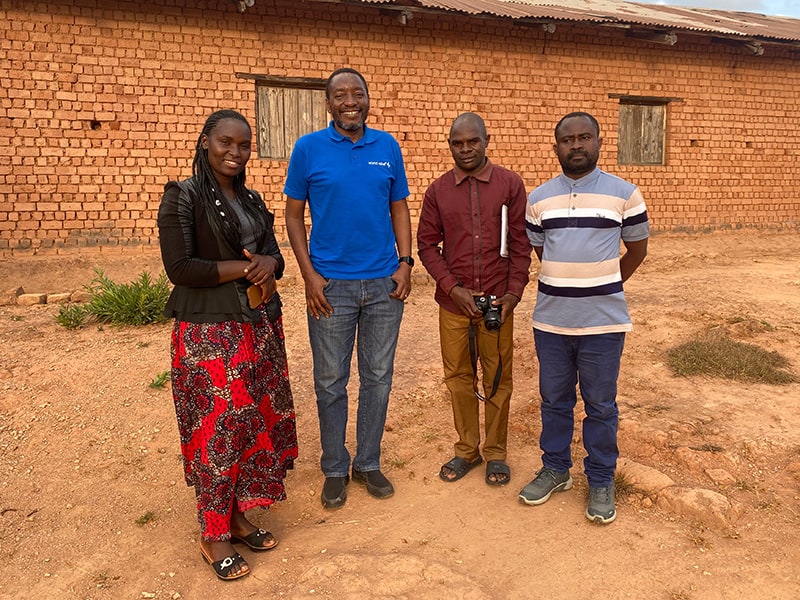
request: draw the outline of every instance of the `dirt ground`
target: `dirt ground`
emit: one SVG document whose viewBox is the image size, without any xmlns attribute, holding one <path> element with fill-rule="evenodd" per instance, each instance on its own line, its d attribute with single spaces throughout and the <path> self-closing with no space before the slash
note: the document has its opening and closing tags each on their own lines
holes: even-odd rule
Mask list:
<svg viewBox="0 0 800 600">
<path fill-rule="evenodd" d="M 573 444 L 575 488 L 536 508 L 519 504 L 517 494 L 539 468 L 537 370 L 529 322 L 536 285 L 532 283 L 517 311 L 514 378 L 509 447 L 510 486 L 489 487 L 477 469 L 455 484 L 438 479 L 439 465 L 451 457 L 454 438 L 448 398 L 442 380 L 433 289 L 418 268 L 402 329 L 384 444 L 383 467 L 397 487 L 393 499 L 377 500 L 352 483 L 346 507 L 330 513 L 320 505 L 319 443 L 302 288 L 291 272 L 283 283 L 287 344 L 300 438 L 300 457 L 287 482 L 289 499 L 270 511 L 251 512 L 251 518 L 281 540 L 276 550 L 259 554 L 243 551 L 254 572 L 235 583 L 219 582 L 200 557 L 192 491 L 183 482 L 176 425 L 170 390 L 148 387 L 168 366 L 170 324 L 133 328 L 90 325 L 73 332 L 56 325 L 57 304 L 0 307 L 0 597 L 86 599 L 322 598 L 507 599 L 523 598 L 780 599 L 800 598 L 800 384 L 774 386 L 672 376 L 666 365 L 666 350 L 700 332 L 716 327 L 736 338 L 785 354 L 800 375 L 800 233 L 743 231 L 692 236 L 654 235 L 647 260 L 626 286 L 635 326 L 627 341 L 619 387 L 621 472 L 630 486 L 618 500 L 618 521 L 606 527 L 591 525 L 583 516 L 587 493 L 579 426 Z M 82 289 L 98 266 L 116 281 L 131 281 L 143 270 L 160 273 L 159 257 L 150 251 L 0 259 L 0 293 L 21 286 L 27 292 L 57 293 Z"/>
</svg>

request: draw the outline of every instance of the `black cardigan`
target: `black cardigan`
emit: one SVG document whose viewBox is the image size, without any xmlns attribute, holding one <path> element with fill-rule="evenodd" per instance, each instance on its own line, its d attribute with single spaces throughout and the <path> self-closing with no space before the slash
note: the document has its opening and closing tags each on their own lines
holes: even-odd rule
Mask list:
<svg viewBox="0 0 800 600">
<path fill-rule="evenodd" d="M 222 239 L 217 237 L 207 217 L 203 203 L 196 197 L 193 178 L 179 182 L 166 183 L 157 218 L 162 259 L 167 276 L 174 285 L 164 312 L 166 317 L 196 323 L 214 323 L 226 321 L 261 322 L 261 311 L 248 308 L 246 290 L 250 283 L 246 278 L 220 284 L 217 260 L 247 260 Z M 251 191 L 265 211 L 268 226 L 258 241 L 257 253 L 274 257 L 279 262 L 275 274 L 277 280 L 282 277 L 285 265 L 273 231 L 274 215 L 267 210 L 257 192 Z M 274 321 L 281 313 L 281 300 L 276 292 L 266 306 L 270 320 Z M 235 213 L 228 218 L 237 218 Z"/>
</svg>

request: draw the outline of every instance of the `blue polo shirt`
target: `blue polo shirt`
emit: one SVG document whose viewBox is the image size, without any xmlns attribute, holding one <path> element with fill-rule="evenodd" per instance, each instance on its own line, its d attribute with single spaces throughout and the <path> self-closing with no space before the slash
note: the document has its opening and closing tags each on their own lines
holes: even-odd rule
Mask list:
<svg viewBox="0 0 800 600">
<path fill-rule="evenodd" d="M 309 251 L 313 267 L 322 277 L 354 280 L 385 277 L 394 273 L 398 266 L 396 242 L 389 211 L 390 203 L 408 198 L 409 190 L 399 143 L 387 132 L 364 127 L 364 135 L 355 143 L 336 131 L 331 120 L 328 128 L 305 135 L 297 140 L 290 159 L 284 191 L 288 197 L 308 202 L 311 221 Z"/>
</svg>

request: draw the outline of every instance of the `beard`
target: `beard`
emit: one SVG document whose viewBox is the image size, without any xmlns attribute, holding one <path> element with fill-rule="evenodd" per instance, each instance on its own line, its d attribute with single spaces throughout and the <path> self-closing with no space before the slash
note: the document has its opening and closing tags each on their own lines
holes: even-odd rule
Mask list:
<svg viewBox="0 0 800 600">
<path fill-rule="evenodd" d="M 567 157 L 563 159 L 559 156 L 559 161 L 563 171 L 567 175 L 577 175 L 582 176 L 587 174 L 595 169 L 599 157 L 597 155 L 593 156 L 586 152 L 581 151 L 570 153 Z"/>
<path fill-rule="evenodd" d="M 362 128 L 365 123 L 365 119 L 361 119 L 356 122 L 345 122 L 340 119 L 336 119 L 335 124 L 341 129 L 347 131 L 356 131 Z"/>
</svg>

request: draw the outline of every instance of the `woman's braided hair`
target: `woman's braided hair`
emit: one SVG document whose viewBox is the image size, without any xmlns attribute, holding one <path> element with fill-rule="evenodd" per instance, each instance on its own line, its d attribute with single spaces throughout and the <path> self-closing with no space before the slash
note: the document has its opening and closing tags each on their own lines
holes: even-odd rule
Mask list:
<svg viewBox="0 0 800 600">
<path fill-rule="evenodd" d="M 206 121 L 198 138 L 192 168 L 196 192 L 204 207 L 210 223 L 215 232 L 223 237 L 233 249 L 240 253 L 242 252 L 241 238 L 241 225 L 230 203 L 221 192 L 208 160 L 208 152 L 203 146 L 204 137 L 209 136 L 221 121 L 227 119 L 239 120 L 250 128 L 250 124 L 242 114 L 233 110 L 220 110 L 211 114 Z M 241 206 L 262 231 L 268 227 L 266 210 L 261 201 L 245 187 L 246 171 L 242 168 L 242 172 L 235 176 L 233 182 L 234 191 Z"/>
</svg>

